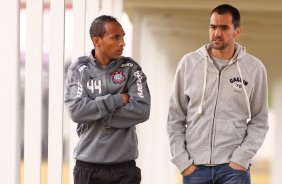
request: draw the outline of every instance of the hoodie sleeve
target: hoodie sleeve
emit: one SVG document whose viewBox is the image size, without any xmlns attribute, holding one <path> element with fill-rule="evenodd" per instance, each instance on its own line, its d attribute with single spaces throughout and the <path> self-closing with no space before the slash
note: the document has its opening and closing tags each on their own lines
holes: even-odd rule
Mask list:
<svg viewBox="0 0 282 184">
<path fill-rule="evenodd" d="M 96 97 L 95 99 L 91 99 L 86 91 L 86 87 L 80 79 L 81 78 L 80 73 L 76 68 L 70 67 L 68 70 L 68 74 L 65 87 L 64 102 L 68 113 L 73 122 L 80 123 L 86 123 L 93 122 L 99 119 L 103 118 L 123 105 L 122 99 L 119 94 L 115 95 L 108 94 L 108 95 Z"/>
<path fill-rule="evenodd" d="M 173 86 L 172 91 L 169 102 L 169 106 L 167 126 L 167 132 L 169 137 L 171 156 L 172 154 L 172 162 L 176 165 L 180 172 L 181 172 L 193 163 L 193 161 L 190 157 L 188 152 L 186 148 L 186 141 L 185 137 L 186 123 L 187 105 L 189 100 L 184 94 L 184 84 L 186 74 L 185 72 L 184 59 L 178 66 L 175 77 Z"/>
<path fill-rule="evenodd" d="M 266 72 L 264 67 L 262 66 L 255 76 L 253 93 L 250 100 L 251 112 L 252 116 L 251 120 L 248 124 L 247 135 L 242 143 L 234 152 L 232 156 L 231 161 L 235 162 L 244 167 L 247 168 L 249 167 L 250 161 L 254 156 L 263 143 L 267 132 L 269 128 L 268 121 L 268 89 Z"/>
<path fill-rule="evenodd" d="M 140 66 L 136 63 L 135 66 L 137 67 L 133 67 L 130 74 L 127 85 L 129 98 L 129 103 L 128 103 L 112 112 L 104 119 L 105 123 L 110 127 L 117 128 L 127 128 L 146 121 L 149 117 L 150 113 L 150 105 L 151 101 L 150 92 L 147 83 L 147 78 L 143 72 Z"/>
</svg>

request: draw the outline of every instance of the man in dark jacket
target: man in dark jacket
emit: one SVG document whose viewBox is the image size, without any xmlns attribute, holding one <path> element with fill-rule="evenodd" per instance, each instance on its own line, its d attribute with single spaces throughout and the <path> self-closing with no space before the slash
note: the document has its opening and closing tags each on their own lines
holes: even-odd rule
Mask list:
<svg viewBox="0 0 282 184">
<path fill-rule="evenodd" d="M 74 168 L 74 180 L 75 184 L 139 184 L 141 180 L 141 171 L 136 165 L 135 160 L 138 156 L 137 142 L 137 138 L 135 125 L 144 122 L 149 118 L 150 110 L 150 93 L 147 84 L 147 79 L 140 66 L 129 57 L 123 57 L 124 37 L 125 33 L 120 23 L 112 16 L 103 15 L 96 18 L 92 23 L 90 29 L 90 35 L 95 48 L 90 55 L 81 57 L 69 67 L 65 93 L 65 104 L 70 117 L 77 125 L 77 132 L 79 137 L 79 141 L 74 151 L 74 157 L 76 160 L 76 164 Z"/>
</svg>

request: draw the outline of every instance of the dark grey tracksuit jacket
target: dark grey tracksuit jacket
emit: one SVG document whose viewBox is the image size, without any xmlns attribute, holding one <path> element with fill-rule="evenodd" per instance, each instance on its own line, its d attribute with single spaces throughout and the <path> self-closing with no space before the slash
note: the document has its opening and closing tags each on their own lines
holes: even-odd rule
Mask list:
<svg viewBox="0 0 282 184">
<path fill-rule="evenodd" d="M 105 164 L 118 163 L 134 160 L 138 157 L 137 138 L 135 125 L 144 122 L 149 118 L 150 110 L 150 93 L 147 84 L 147 79 L 140 66 L 130 58 L 126 57 L 122 57 L 121 59 L 112 61 L 108 66 L 104 68 L 97 64 L 91 53 L 89 57 L 85 56 L 81 57 L 68 68 L 68 73 L 66 85 L 64 101 L 69 115 L 72 120 L 77 123 L 77 131 L 79 140 L 74 151 L 74 158 L 83 161 L 93 163 L 101 163 Z M 121 97 L 120 93 L 128 93 L 130 97 L 129 103 L 124 104 Z"/>
</svg>

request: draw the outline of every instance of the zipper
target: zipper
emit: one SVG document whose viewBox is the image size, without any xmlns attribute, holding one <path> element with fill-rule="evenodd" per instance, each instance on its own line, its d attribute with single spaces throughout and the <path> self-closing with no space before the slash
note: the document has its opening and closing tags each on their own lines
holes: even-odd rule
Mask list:
<svg viewBox="0 0 282 184">
<path fill-rule="evenodd" d="M 104 72 L 103 77 L 104 77 L 105 85 L 106 93 L 105 93 L 102 95 L 108 94 L 109 89 L 108 88 L 108 80 L 109 76 L 108 78 L 107 73 L 110 73 L 108 71 L 108 67 L 106 67 L 103 72 Z M 103 124 L 106 131 L 111 128 L 108 123 L 109 122 L 107 122 L 103 123 Z"/>
<path fill-rule="evenodd" d="M 109 89 L 108 88 L 108 80 L 107 73 L 109 73 L 107 67 L 104 72 L 105 85 L 106 89 L 106 93 L 104 94 L 108 94 Z"/>
<path fill-rule="evenodd" d="M 219 91 L 221 80 L 221 75 L 222 71 L 219 71 L 219 76 L 217 89 L 218 91 L 217 90 L 216 101 L 214 110 L 214 114 L 211 127 L 210 140 L 210 147 L 211 151 L 210 160 L 210 164 L 214 163 L 213 162 L 213 145 L 215 137 L 215 118 L 217 109 L 217 105 L 218 101 Z"/>
<path fill-rule="evenodd" d="M 217 108 L 218 99 L 220 87 L 221 81 L 221 76 L 224 71 L 228 68 L 229 68 L 230 65 L 233 64 L 233 60 L 232 58 L 228 65 L 221 70 L 219 72 L 219 76 L 218 85 L 218 89 L 216 97 L 216 101 L 214 110 L 214 114 L 212 124 L 211 130 L 210 149 L 211 147 L 210 163 L 211 165 L 213 162 L 213 146 L 215 138 L 215 120 Z"/>
</svg>

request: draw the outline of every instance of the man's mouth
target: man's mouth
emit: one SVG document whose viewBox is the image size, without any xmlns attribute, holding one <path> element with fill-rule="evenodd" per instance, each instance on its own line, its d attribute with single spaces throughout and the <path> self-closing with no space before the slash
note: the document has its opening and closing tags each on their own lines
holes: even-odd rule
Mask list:
<svg viewBox="0 0 282 184">
<path fill-rule="evenodd" d="M 121 49 L 117 51 L 118 53 L 122 54 L 123 53 L 123 49 Z"/>
<path fill-rule="evenodd" d="M 220 37 L 216 37 L 211 40 L 214 42 L 222 42 L 222 39 Z"/>
</svg>

